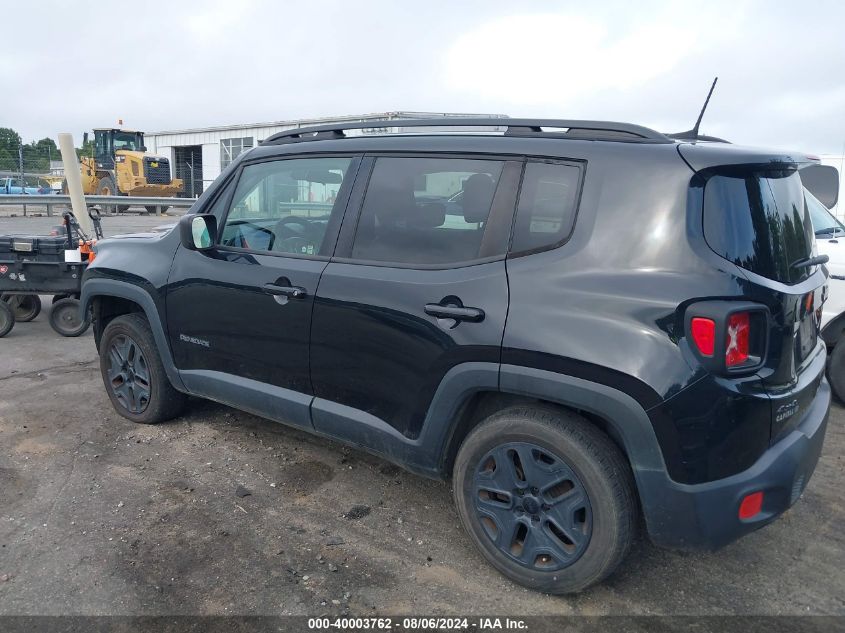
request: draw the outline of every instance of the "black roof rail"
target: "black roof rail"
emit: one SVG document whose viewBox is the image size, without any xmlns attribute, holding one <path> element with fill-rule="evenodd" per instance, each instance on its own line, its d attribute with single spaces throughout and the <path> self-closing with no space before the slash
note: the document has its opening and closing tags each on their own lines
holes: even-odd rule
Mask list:
<svg viewBox="0 0 845 633">
<path fill-rule="evenodd" d="M 393 128 L 426 127 L 505 127 L 505 136 L 559 138 L 647 143 L 673 143 L 672 139 L 654 130 L 634 124 L 604 121 L 552 119 L 479 118 L 475 117 L 444 117 L 425 119 L 390 119 L 346 122 L 290 129 L 274 134 L 263 141 L 262 145 L 287 143 L 314 140 L 345 138 L 345 130 L 378 128 L 387 127 Z M 544 128 L 552 128 L 565 131 L 545 131 Z"/>
</svg>

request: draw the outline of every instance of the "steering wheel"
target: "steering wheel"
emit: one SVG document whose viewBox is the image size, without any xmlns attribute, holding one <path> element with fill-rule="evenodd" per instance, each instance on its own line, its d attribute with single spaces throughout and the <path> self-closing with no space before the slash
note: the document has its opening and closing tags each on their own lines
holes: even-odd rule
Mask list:
<svg viewBox="0 0 845 633">
<path fill-rule="evenodd" d="M 281 250 L 284 252 L 300 252 L 300 248 L 314 247 L 314 241 L 308 237 L 313 234 L 313 227 L 310 220 L 297 216 L 287 216 L 278 220 L 275 231 L 277 242 L 281 248 L 273 249 L 273 240 L 268 248 L 271 250 Z M 286 229 L 287 225 L 298 225 L 304 228 L 301 235 L 299 231 L 294 231 L 290 229 Z M 278 234 L 282 232 L 290 233 L 289 237 L 280 238 Z"/>
<path fill-rule="evenodd" d="M 310 226 L 311 222 L 306 218 L 298 216 L 286 216 L 279 219 L 276 224 L 276 227 L 285 228 L 286 225 L 291 224 L 295 224 L 300 225 L 304 227 L 306 231 L 310 230 Z"/>
</svg>

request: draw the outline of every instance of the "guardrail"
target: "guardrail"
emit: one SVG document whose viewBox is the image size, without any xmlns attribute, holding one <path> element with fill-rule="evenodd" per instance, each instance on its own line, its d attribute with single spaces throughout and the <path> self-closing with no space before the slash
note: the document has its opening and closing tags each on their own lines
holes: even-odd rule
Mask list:
<svg viewBox="0 0 845 633">
<path fill-rule="evenodd" d="M 130 196 L 111 196 L 85 195 L 85 202 L 87 207 L 100 206 L 135 206 L 156 207 L 156 215 L 161 215 L 162 210 L 170 207 L 185 208 L 191 207 L 196 200 L 192 198 L 173 198 Z M 48 216 L 53 216 L 53 206 L 71 207 L 70 196 L 53 194 L 37 195 L 30 195 L 0 195 L 0 205 L 21 205 L 25 207 L 30 206 L 46 206 Z"/>
</svg>

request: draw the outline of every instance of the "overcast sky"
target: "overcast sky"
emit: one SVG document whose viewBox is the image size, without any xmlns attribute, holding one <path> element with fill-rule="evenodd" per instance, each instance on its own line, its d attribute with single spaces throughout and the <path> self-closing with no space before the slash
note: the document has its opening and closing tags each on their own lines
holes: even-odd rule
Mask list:
<svg viewBox="0 0 845 633">
<path fill-rule="evenodd" d="M 647 0 L 620 2 L 409 1 L 367 2 L 231 0 L 198 2 L 6 2 L 0 18 L 0 125 L 17 129 L 27 141 L 71 130 L 78 140 L 84 130 L 118 123 L 146 131 L 400 110 L 499 113 L 516 116 L 607 119 L 634 122 L 671 132 L 691 128 L 714 75 L 719 81 L 701 130 L 740 143 L 783 147 L 818 153 L 842 153 L 845 146 L 845 3 L 838 0 L 694 2 Z"/>
</svg>

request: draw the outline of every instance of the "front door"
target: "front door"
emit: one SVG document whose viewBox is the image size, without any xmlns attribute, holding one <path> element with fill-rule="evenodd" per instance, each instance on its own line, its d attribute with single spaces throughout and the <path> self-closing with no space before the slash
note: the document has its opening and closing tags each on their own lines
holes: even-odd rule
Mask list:
<svg viewBox="0 0 845 633">
<path fill-rule="evenodd" d="M 371 428 L 363 434 L 373 446 L 372 430 L 411 440 L 419 436 L 432 397 L 447 372 L 458 364 L 469 362 L 498 363 L 509 299 L 504 260 L 521 163 L 514 161 L 432 157 L 388 157 L 366 158 L 368 165 L 374 160 L 358 222 L 345 222 L 336 255 L 324 272 L 317 292 L 312 329 L 311 368 L 316 398 L 311 411 L 316 430 L 353 439 L 363 432 L 355 428 L 355 420 Z"/>
<path fill-rule="evenodd" d="M 308 409 L 312 392 L 309 374 L 309 329 L 314 298 L 321 275 L 331 255 L 357 163 L 352 157 L 320 157 L 247 163 L 210 209 L 219 218 L 219 247 L 206 253 L 179 248 L 172 267 L 167 298 L 168 329 L 175 360 L 185 385 L 192 392 L 294 424 L 310 426 Z"/>
</svg>

